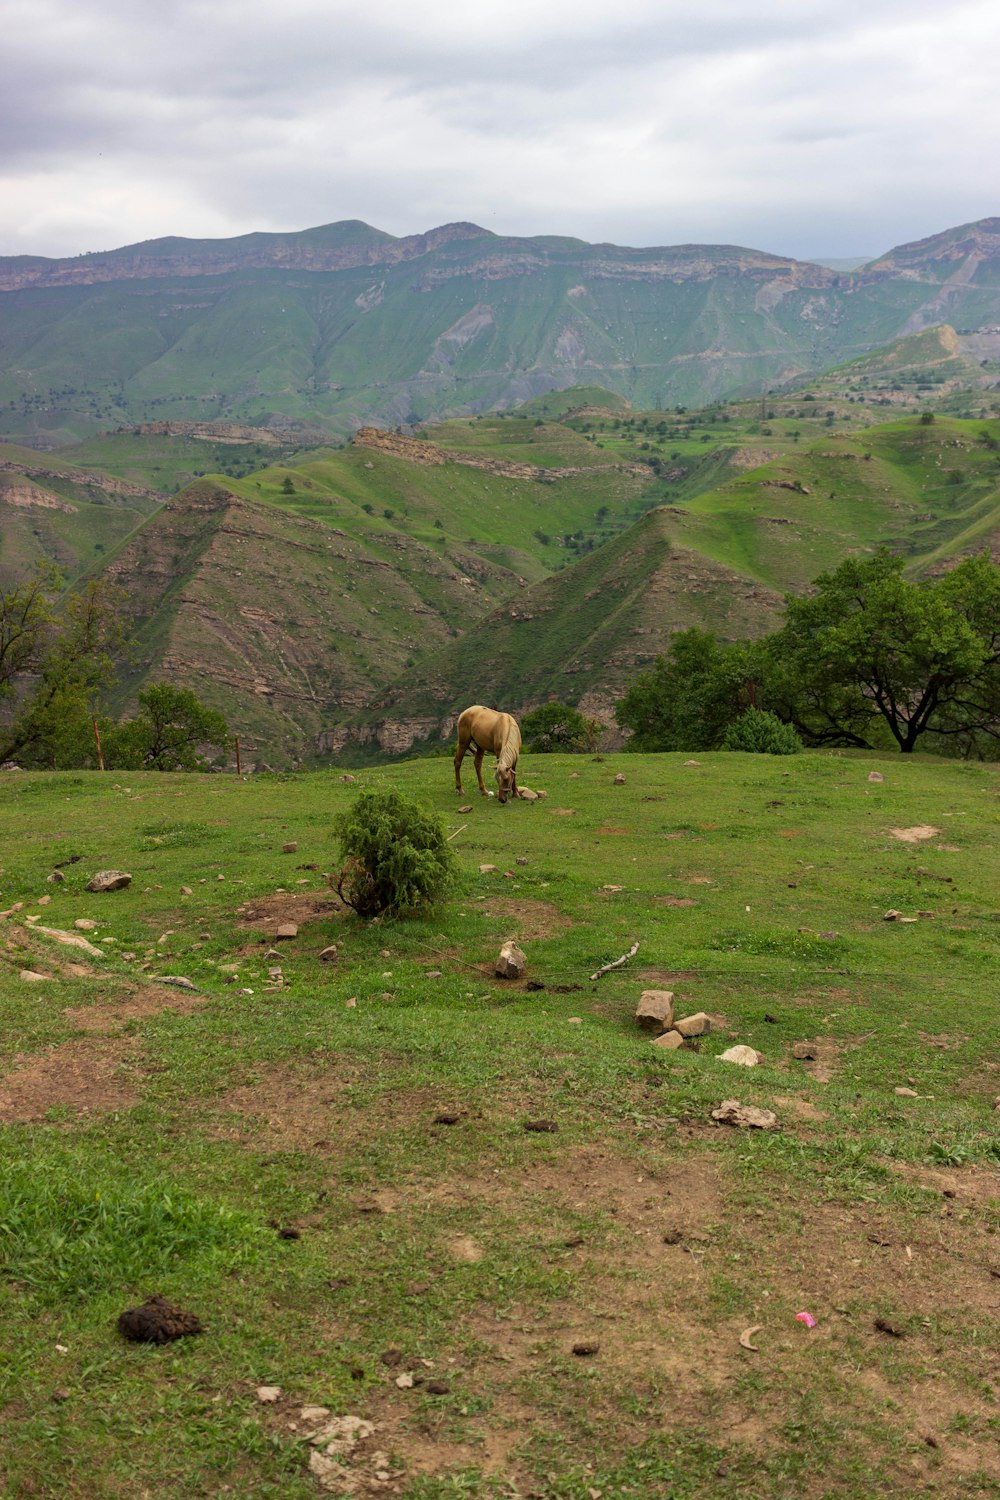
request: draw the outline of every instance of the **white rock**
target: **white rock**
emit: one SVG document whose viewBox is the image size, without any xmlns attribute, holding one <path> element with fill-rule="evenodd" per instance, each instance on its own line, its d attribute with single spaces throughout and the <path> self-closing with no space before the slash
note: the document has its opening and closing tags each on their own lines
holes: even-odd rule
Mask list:
<svg viewBox="0 0 1000 1500">
<path fill-rule="evenodd" d="M 758 1065 L 762 1060 L 762 1055 L 750 1046 L 740 1044 L 731 1047 L 719 1055 L 719 1060 L 744 1066 L 750 1067 Z"/>
<path fill-rule="evenodd" d="M 277 1401 L 282 1394 L 282 1388 L 275 1386 L 261 1386 L 256 1389 L 255 1394 L 257 1400 L 263 1404 L 271 1404 Z"/>
</svg>

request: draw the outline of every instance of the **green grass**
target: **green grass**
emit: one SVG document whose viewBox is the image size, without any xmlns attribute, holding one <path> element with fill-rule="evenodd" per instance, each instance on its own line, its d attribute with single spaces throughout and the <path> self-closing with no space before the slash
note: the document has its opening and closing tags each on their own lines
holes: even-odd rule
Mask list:
<svg viewBox="0 0 1000 1500">
<path fill-rule="evenodd" d="M 995 1431 L 996 1247 L 1000 1216 L 996 1115 L 997 774 L 992 766 L 810 753 L 787 759 L 736 755 L 523 758 L 521 780 L 549 794 L 536 805 L 456 798 L 447 759 L 363 772 L 353 788 L 335 776 L 5 775 L 0 910 L 25 903 L 0 923 L 0 1418 L 6 1495 L 79 1497 L 316 1494 L 297 1411 L 314 1402 L 372 1420 L 406 1500 L 547 1496 L 826 1497 L 999 1494 Z M 455 897 L 418 920 L 367 926 L 324 904 L 337 857 L 330 822 L 361 788 L 382 783 L 421 797 L 444 818 L 463 871 Z M 717 1021 L 698 1049 L 661 1056 L 631 1018 L 641 988 L 673 988 L 680 1014 L 706 1009 Z M 157 1290 L 201 1316 L 206 1333 L 159 1349 L 122 1343 L 117 1313 Z M 66 973 L 73 951 L 30 931 L 32 914 L 56 929 L 90 916 L 103 959 Z M 753 1135 L 713 1127 L 710 1113 L 725 1096 L 776 1110 L 781 1129 Z M 526 949 L 534 991 L 495 979 L 492 961 L 508 935 Z M 89 896 L 88 875 L 108 866 L 132 871 L 127 891 Z M 764 1054 L 757 1070 L 730 1069 L 716 1055 L 737 1040 Z M 300 922 L 296 939 L 275 943 L 253 905 Z M 794 1041 L 819 1038 L 830 1076 L 792 1058 Z M 144 1006 L 135 1002 L 161 974 L 187 975 L 200 994 L 161 987 Z M 449 1382 L 441 1396 L 395 1384 L 406 1371 Z M 587 977 L 639 939 L 637 957 L 593 983 Z M 920 824 L 941 832 L 912 846 L 889 831 Z M 261 1384 L 283 1388 L 277 1408 L 254 1401 Z M 739 1349 L 739 1332 L 756 1324 L 758 1354 Z M 526 1133 L 524 1120 L 552 1119 L 555 1133 Z M 601 1345 L 590 1359 L 570 1352 L 581 1337 Z M 25 966 L 51 974 L 47 985 L 19 980 Z M 73 853 L 60 886 L 45 877 Z"/>
</svg>

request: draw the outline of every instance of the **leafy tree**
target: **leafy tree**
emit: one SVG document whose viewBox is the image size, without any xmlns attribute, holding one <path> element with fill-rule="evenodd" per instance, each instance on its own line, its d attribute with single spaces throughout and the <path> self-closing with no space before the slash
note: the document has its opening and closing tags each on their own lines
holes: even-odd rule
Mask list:
<svg viewBox="0 0 1000 1500">
<path fill-rule="evenodd" d="M 524 716 L 520 726 L 526 749 L 534 753 L 564 752 L 580 750 L 587 748 L 590 736 L 588 722 L 578 710 L 560 703 L 554 702 L 540 706 Z"/>
<path fill-rule="evenodd" d="M 788 600 L 785 626 L 767 642 L 769 659 L 783 663 L 783 686 L 771 685 L 779 704 L 784 692 L 784 714 L 812 741 L 870 744 L 873 732 L 883 725 L 902 752 L 910 753 L 925 733 L 940 746 L 950 740 L 966 751 L 1000 741 L 1000 570 L 985 553 L 971 557 L 937 579 L 912 582 L 902 577 L 902 560 L 882 551 L 867 559 L 851 558 L 816 580 L 813 597 Z"/>
<path fill-rule="evenodd" d="M 364 918 L 413 915 L 438 900 L 455 878 L 456 861 L 438 816 L 394 789 L 364 791 L 349 809 L 336 818 L 333 828 L 339 839 L 344 864 L 337 878 L 337 889 L 343 900 Z"/>
<path fill-rule="evenodd" d="M 712 633 L 694 628 L 673 635 L 668 656 L 658 658 L 651 670 L 636 677 L 614 711 L 618 725 L 633 732 L 627 748 L 636 751 L 693 751 L 719 748 L 728 726 L 755 696 L 762 670 L 757 651 L 751 644 L 724 645 Z"/>
<path fill-rule="evenodd" d="M 228 740 L 228 727 L 222 714 L 203 705 L 192 690 L 158 682 L 138 694 L 139 712 L 136 718 L 105 727 L 102 733 L 105 764 L 110 769 L 175 771 L 205 769 L 209 763 L 201 753 L 205 747 L 223 748 Z"/>
<path fill-rule="evenodd" d="M 124 636 L 123 610 L 125 595 L 121 590 L 102 581 L 90 581 L 57 604 L 63 580 L 55 568 L 43 567 L 24 583 L 0 597 L 0 701 L 11 705 L 6 724 L 0 730 L 0 761 L 16 758 L 27 766 L 56 767 L 80 763 L 91 732 L 90 721 L 102 691 L 113 679 L 113 654 L 122 647 Z"/>
</svg>

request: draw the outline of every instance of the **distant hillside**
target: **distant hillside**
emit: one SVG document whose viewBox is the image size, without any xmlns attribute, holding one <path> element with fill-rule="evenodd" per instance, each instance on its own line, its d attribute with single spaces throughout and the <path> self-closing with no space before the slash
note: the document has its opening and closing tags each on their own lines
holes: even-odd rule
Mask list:
<svg viewBox="0 0 1000 1500">
<path fill-rule="evenodd" d="M 161 422 L 246 424 L 288 434 L 342 436 L 364 425 L 409 427 L 448 415 L 504 408 L 571 386 L 600 385 L 639 409 L 693 405 L 774 386 L 844 361 L 902 334 L 947 320 L 963 331 L 1000 326 L 1000 221 L 990 219 L 896 250 L 852 274 L 734 246 L 620 247 L 552 237 L 516 239 L 460 223 L 399 240 L 354 220 L 288 235 L 250 235 L 224 241 L 168 239 L 58 262 L 24 256 L 0 261 L 0 432 L 40 447 L 58 447 L 103 430 Z"/>
</svg>

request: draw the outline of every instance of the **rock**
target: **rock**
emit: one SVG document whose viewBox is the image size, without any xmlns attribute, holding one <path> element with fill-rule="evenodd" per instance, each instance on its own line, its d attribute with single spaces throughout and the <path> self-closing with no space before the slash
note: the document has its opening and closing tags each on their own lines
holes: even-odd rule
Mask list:
<svg viewBox="0 0 1000 1500">
<path fill-rule="evenodd" d="M 299 1416 L 299 1420 L 311 1424 L 321 1421 L 330 1417 L 331 1413 L 330 1409 L 324 1406 L 310 1405 L 300 1409 Z"/>
<path fill-rule="evenodd" d="M 357 781 L 353 775 L 345 774 L 340 777 L 341 782 L 348 784 L 353 784 Z"/>
<path fill-rule="evenodd" d="M 257 1401 L 263 1404 L 272 1404 L 278 1401 L 282 1393 L 282 1388 L 275 1386 L 261 1386 L 256 1389 L 255 1394 Z"/>
<path fill-rule="evenodd" d="M 884 782 L 884 778 L 883 774 L 876 771 L 869 772 L 868 778 L 868 782 L 879 783 Z"/>
<path fill-rule="evenodd" d="M 43 925 L 38 925 L 33 928 L 33 931 L 40 933 L 62 944 L 74 947 L 83 951 L 92 957 L 106 957 L 102 950 L 96 947 L 84 938 L 75 933 L 49 928 Z"/>
<path fill-rule="evenodd" d="M 883 914 L 883 921 L 898 921 L 903 917 L 903 913 L 901 911 L 894 909 L 890 909 Z"/>
<path fill-rule="evenodd" d="M 298 846 L 296 841 L 289 841 L 282 845 L 282 853 L 289 854 L 297 852 Z"/>
<path fill-rule="evenodd" d="M 199 992 L 199 988 L 189 979 L 183 976 L 167 975 L 162 976 L 152 976 L 155 982 L 162 984 L 169 985 L 192 991 Z"/>
<path fill-rule="evenodd" d="M 496 872 L 498 868 L 495 864 L 486 863 L 479 866 L 479 874 L 486 874 Z"/>
<path fill-rule="evenodd" d="M 522 856 L 518 856 L 515 861 L 516 865 L 521 866 L 527 866 L 529 862 L 527 857 Z"/>
<path fill-rule="evenodd" d="M 49 982 L 52 977 L 30 969 L 25 969 L 20 971 L 20 977 L 22 981 L 31 982 Z"/>
<path fill-rule="evenodd" d="M 533 790 L 526 787 L 522 787 L 518 789 L 518 797 L 523 800 L 531 802 L 539 800 L 539 794 Z"/>
<path fill-rule="evenodd" d="M 398 1388 L 403 1389 L 408 1389 L 413 1387 L 414 1383 L 414 1377 L 409 1372 L 404 1372 L 395 1378 L 395 1383 Z"/>
<path fill-rule="evenodd" d="M 736 1045 L 719 1054 L 719 1060 L 744 1066 L 757 1066 L 762 1060 L 762 1055 L 750 1046 L 744 1045 Z"/>
<path fill-rule="evenodd" d="M 674 1022 L 674 1028 L 685 1038 L 710 1034 L 711 1029 L 711 1022 L 709 1017 L 705 1012 L 701 1012 Z"/>
<path fill-rule="evenodd" d="M 527 962 L 526 956 L 514 941 L 507 941 L 501 948 L 495 968 L 495 972 L 498 977 L 510 979 L 518 979 L 522 977 L 525 971 Z"/>
<path fill-rule="evenodd" d="M 427 971 L 426 977 L 429 979 L 434 979 L 442 977 L 442 971 L 438 970 Z"/>
<path fill-rule="evenodd" d="M 792 1055 L 794 1059 L 805 1061 L 817 1061 L 818 1053 L 816 1045 L 811 1042 L 803 1041 L 794 1043 L 792 1047 Z"/>
<path fill-rule="evenodd" d="M 320 962 L 329 962 L 335 960 L 338 956 L 338 946 L 334 944 L 323 949 L 318 956 Z"/>
<path fill-rule="evenodd" d="M 472 812 L 473 809 L 471 804 L 467 804 L 458 808 L 457 812 L 461 815 L 466 815 Z"/>
<path fill-rule="evenodd" d="M 54 884 L 62 883 L 66 880 L 64 874 L 58 870 L 54 870 L 47 878 L 47 883 Z"/>
<path fill-rule="evenodd" d="M 899 1097 L 916 1098 L 920 1097 L 917 1091 L 912 1088 L 903 1086 L 899 1086 L 894 1089 L 894 1094 Z"/>
<path fill-rule="evenodd" d="M 536 796 L 539 800 L 543 800 L 547 798 L 548 794 L 546 790 L 541 790 L 541 789 L 536 792 Z"/>
<path fill-rule="evenodd" d="M 193 894 L 193 890 L 190 886 L 182 885 L 180 888 L 180 894 L 185 896 L 189 896 Z"/>
<path fill-rule="evenodd" d="M 712 1111 L 712 1118 L 718 1122 L 744 1128 L 771 1129 L 778 1127 L 778 1119 L 771 1111 L 753 1106 L 746 1106 L 734 1100 L 724 1100 L 718 1109 Z"/>
<path fill-rule="evenodd" d="M 613 784 L 618 786 L 626 784 L 626 779 L 623 773 L 617 773 L 613 780 Z"/>
<path fill-rule="evenodd" d="M 697 760 L 689 759 L 683 763 L 685 767 L 690 766 L 698 766 L 701 764 Z"/>
<path fill-rule="evenodd" d="M 641 1027 L 647 1030 L 662 1033 L 670 1031 L 673 1023 L 673 992 L 662 990 L 644 990 L 641 995 L 635 1014 L 635 1018 Z"/>
<path fill-rule="evenodd" d="M 685 1039 L 677 1030 L 670 1030 L 652 1040 L 652 1044 L 664 1050 L 676 1050 L 683 1047 Z"/>
<path fill-rule="evenodd" d="M 294 923 L 283 923 L 276 930 L 274 936 L 274 941 L 286 941 L 296 938 L 298 933 L 298 926 Z"/>
<path fill-rule="evenodd" d="M 127 887 L 133 881 L 130 873 L 114 870 L 109 870 L 96 873 L 87 884 L 86 889 L 91 892 L 98 893 L 110 892 Z"/>
</svg>

